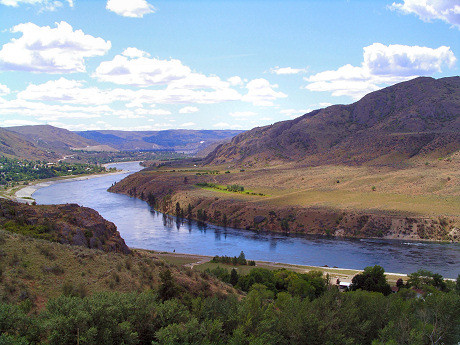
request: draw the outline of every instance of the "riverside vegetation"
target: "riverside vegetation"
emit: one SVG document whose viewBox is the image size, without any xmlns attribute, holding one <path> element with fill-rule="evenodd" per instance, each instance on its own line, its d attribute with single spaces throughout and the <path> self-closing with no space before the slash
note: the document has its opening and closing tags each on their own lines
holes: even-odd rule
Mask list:
<svg viewBox="0 0 460 345">
<path fill-rule="evenodd" d="M 20 183 L 27 184 L 31 181 L 65 176 L 89 174 L 101 173 L 107 171 L 105 167 L 91 164 L 73 163 L 64 163 L 66 162 L 52 163 L 38 160 L 34 161 L 24 160 L 10 159 L 6 157 L 0 157 L 0 184 L 6 188 L 9 186 L 14 186 Z M 108 171 L 113 171 L 116 169 L 110 168 Z"/>
<path fill-rule="evenodd" d="M 0 230 L 0 344 L 236 344 L 357 344 L 388 345 L 397 344 L 424 345 L 440 343 L 455 344 L 460 340 L 460 276 L 455 283 L 430 272 L 420 271 L 410 275 L 406 281 L 398 281 L 399 292 L 392 294 L 382 268 L 378 266 L 370 267 L 354 277 L 349 291 L 343 293 L 321 272 L 295 272 L 284 269 L 272 270 L 244 265 L 245 259 L 243 252 L 236 259 L 237 267 L 247 267 L 246 273 L 237 273 L 233 266 L 225 265 L 204 272 L 165 263 L 160 257 L 150 251 L 132 250 L 128 255 L 109 249 L 105 251 L 57 243 Z"/>
</svg>

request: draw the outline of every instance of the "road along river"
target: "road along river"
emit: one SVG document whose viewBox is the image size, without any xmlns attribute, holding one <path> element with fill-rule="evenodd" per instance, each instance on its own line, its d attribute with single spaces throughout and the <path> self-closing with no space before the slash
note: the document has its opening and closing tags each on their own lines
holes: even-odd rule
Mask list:
<svg viewBox="0 0 460 345">
<path fill-rule="evenodd" d="M 223 255 L 234 256 L 243 251 L 249 259 L 304 265 L 338 267 L 354 269 L 362 269 L 367 266 L 379 264 L 388 272 L 411 273 L 421 268 L 439 273 L 448 278 L 456 278 L 460 271 L 460 244 L 369 239 L 358 240 L 354 239 L 339 239 L 298 235 L 290 235 L 263 233 L 222 227 L 211 225 L 202 226 L 196 222 L 181 222 L 174 218 L 152 210 L 146 202 L 126 196 L 107 192 L 108 188 L 115 182 L 119 181 L 129 174 L 141 169 L 138 163 L 117 163 L 109 165 L 128 172 L 124 174 L 106 175 L 96 178 L 64 181 L 41 188 L 34 192 L 33 197 L 39 204 L 75 203 L 95 209 L 105 218 L 115 223 L 121 235 L 129 247 L 184 253 L 207 255 Z"/>
</svg>

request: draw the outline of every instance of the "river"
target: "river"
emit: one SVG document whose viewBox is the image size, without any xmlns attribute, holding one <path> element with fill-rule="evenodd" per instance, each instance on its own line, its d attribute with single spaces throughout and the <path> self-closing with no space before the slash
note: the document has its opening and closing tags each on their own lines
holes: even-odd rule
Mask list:
<svg viewBox="0 0 460 345">
<path fill-rule="evenodd" d="M 126 244 L 131 247 L 163 251 L 209 255 L 223 255 L 234 256 L 243 251 L 248 259 L 306 265 L 362 269 L 367 266 L 380 265 L 388 272 L 410 273 L 422 268 L 441 274 L 445 277 L 456 278 L 460 271 L 460 244 L 417 242 L 390 240 L 364 239 L 360 240 L 262 233 L 209 225 L 203 226 L 195 222 L 179 222 L 174 218 L 152 210 L 146 202 L 126 196 L 107 192 L 109 187 L 129 174 L 142 169 L 137 163 L 118 163 L 110 165 L 129 172 L 125 174 L 111 175 L 86 180 L 62 182 L 37 190 L 33 195 L 38 204 L 74 203 L 95 209 L 105 218 L 115 223 Z"/>
</svg>

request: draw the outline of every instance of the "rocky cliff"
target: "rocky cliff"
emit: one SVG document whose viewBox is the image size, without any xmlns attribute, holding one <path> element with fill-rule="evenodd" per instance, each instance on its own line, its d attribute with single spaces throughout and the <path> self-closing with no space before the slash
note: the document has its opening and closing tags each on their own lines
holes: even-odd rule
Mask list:
<svg viewBox="0 0 460 345">
<path fill-rule="evenodd" d="M 38 238 L 46 239 L 64 244 L 77 245 L 91 248 L 95 248 L 110 252 L 129 253 L 130 251 L 114 224 L 106 220 L 94 210 L 86 207 L 82 207 L 76 204 L 54 205 L 29 205 L 17 203 L 6 199 L 0 199 L 0 227 L 10 231 Z"/>
</svg>

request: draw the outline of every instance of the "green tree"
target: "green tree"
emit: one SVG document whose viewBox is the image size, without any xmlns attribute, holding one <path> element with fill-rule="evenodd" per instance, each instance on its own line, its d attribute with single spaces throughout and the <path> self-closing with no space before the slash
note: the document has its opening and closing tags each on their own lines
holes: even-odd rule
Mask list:
<svg viewBox="0 0 460 345">
<path fill-rule="evenodd" d="M 376 266 L 370 267 L 370 266 L 365 268 L 363 273 L 354 276 L 352 280 L 351 290 L 356 290 L 360 289 L 368 291 L 380 292 L 386 295 L 391 294 L 391 288 L 386 279 L 385 272 L 383 268 L 378 265 L 374 265 Z"/>
<path fill-rule="evenodd" d="M 234 286 L 238 283 L 239 277 L 237 271 L 233 268 L 231 271 L 230 276 L 230 281 L 228 282 Z"/>
<path fill-rule="evenodd" d="M 176 296 L 177 292 L 177 287 L 174 281 L 171 271 L 169 269 L 165 269 L 161 271 L 159 275 L 161 283 L 159 289 L 158 294 L 159 292 L 159 296 L 163 301 L 168 300 Z"/>
</svg>

